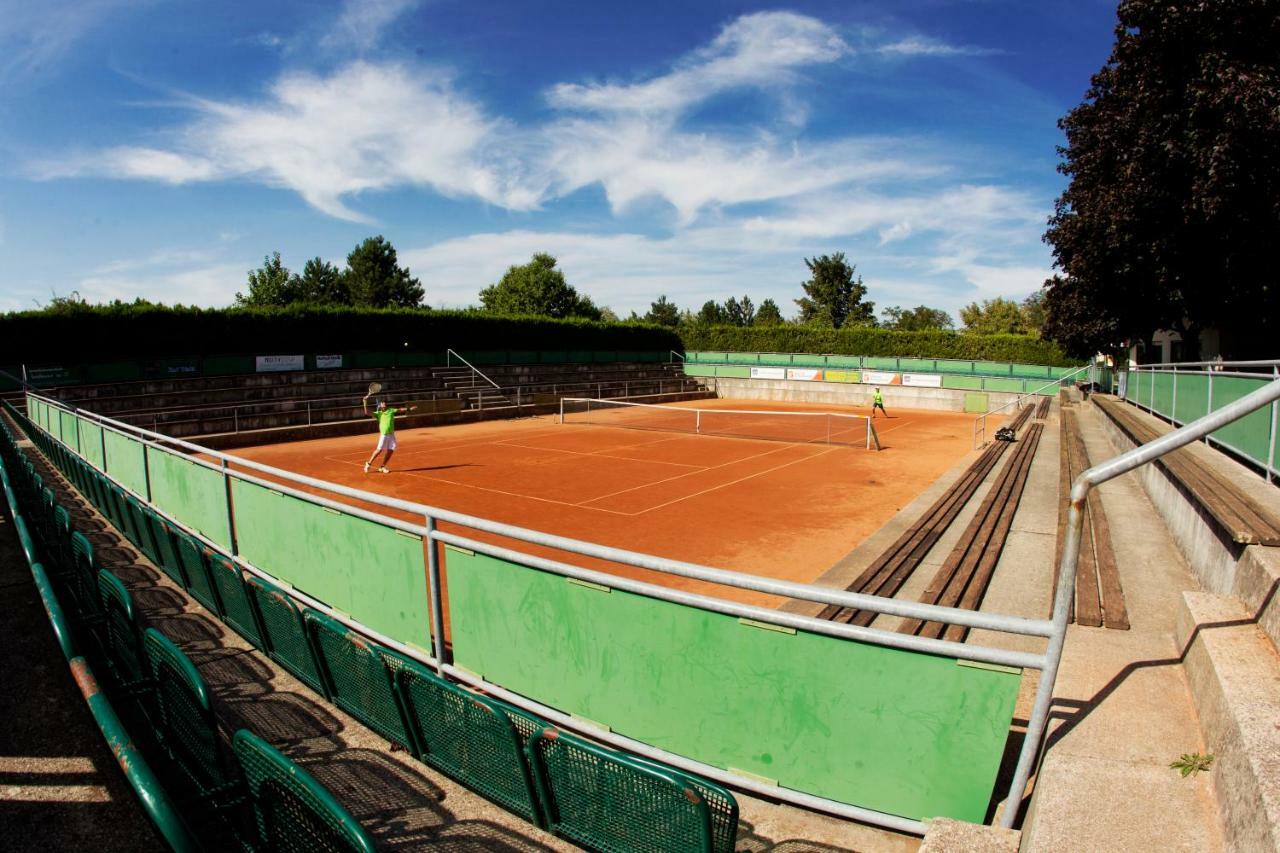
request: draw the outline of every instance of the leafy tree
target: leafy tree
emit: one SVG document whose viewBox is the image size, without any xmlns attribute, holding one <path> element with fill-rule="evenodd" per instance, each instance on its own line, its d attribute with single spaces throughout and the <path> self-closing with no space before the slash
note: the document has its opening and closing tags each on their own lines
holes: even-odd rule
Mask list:
<svg viewBox="0 0 1280 853">
<path fill-rule="evenodd" d="M 920 305 L 913 309 L 906 309 L 896 306 L 887 308 L 882 311 L 885 328 L 901 331 L 943 330 L 953 329 L 953 320 L 950 314 L 943 310 Z"/>
<path fill-rule="evenodd" d="M 1016 302 L 1003 298 L 987 299 L 980 305 L 975 302 L 960 309 L 960 316 L 967 332 L 979 334 L 1026 334 L 1026 327 L 1021 308 Z"/>
<path fill-rule="evenodd" d="M 778 306 L 775 301 L 770 298 L 766 298 L 760 305 L 755 316 L 755 325 L 760 326 L 774 326 L 783 324 L 784 320 Z"/>
<path fill-rule="evenodd" d="M 1025 328 L 1029 334 L 1040 335 L 1045 324 L 1046 314 L 1046 295 L 1044 290 L 1038 290 L 1025 298 L 1021 304 L 1021 309 Z"/>
<path fill-rule="evenodd" d="M 753 325 L 756 313 L 755 307 L 749 296 L 744 295 L 741 301 L 733 297 L 729 298 L 724 305 L 723 314 L 726 322 L 730 325 L 746 327 Z"/>
<path fill-rule="evenodd" d="M 1193 346 L 1201 327 L 1218 326 L 1227 355 L 1272 354 L 1280 310 L 1280 292 L 1272 254 L 1280 238 L 1280 8 L 1275 0 L 1125 0 L 1119 4 L 1114 46 L 1105 66 L 1094 75 L 1083 102 L 1058 122 L 1066 137 L 1058 170 L 1070 179 L 1045 232 L 1061 274 L 1047 281 L 1045 332 L 1075 352 L 1109 348 L 1161 328 L 1177 328 Z"/>
<path fill-rule="evenodd" d="M 398 265 L 397 253 L 391 243 L 380 236 L 365 239 L 347 257 L 347 268 L 342 275 L 342 282 L 354 305 L 374 307 L 414 307 L 422 305 L 424 291 L 419 280 L 411 276 L 409 270 Z"/>
<path fill-rule="evenodd" d="M 864 301 L 867 290 L 860 276 L 855 279 L 856 266 L 848 263 L 843 252 L 804 260 L 811 273 L 810 280 L 801 284 L 806 296 L 795 300 L 800 309 L 799 323 L 839 328 L 849 325 L 875 325 L 873 302 Z"/>
<path fill-rule="evenodd" d="M 556 268 L 556 259 L 547 253 L 537 253 L 528 264 L 510 267 L 499 282 L 483 289 L 479 294 L 485 312 L 508 315 L 525 314 L 558 318 L 571 317 L 600 318 L 601 312 L 587 296 L 581 295 L 567 283 L 563 272 Z"/>
<path fill-rule="evenodd" d="M 719 325 L 725 323 L 724 310 L 718 303 L 713 300 L 707 300 L 695 316 L 696 322 L 707 325 Z"/>
<path fill-rule="evenodd" d="M 620 318 L 614 310 L 607 306 L 600 309 L 600 315 L 599 319 L 603 322 L 614 323 L 620 322 Z M 636 316 L 634 311 L 631 312 L 631 317 L 635 318 Z"/>
<path fill-rule="evenodd" d="M 317 257 L 307 260 L 301 275 L 296 277 L 293 286 L 299 300 L 307 302 L 327 304 L 351 304 L 351 296 L 346 287 L 343 274 L 333 265 Z"/>
<path fill-rule="evenodd" d="M 678 307 L 672 302 L 667 299 L 666 295 L 661 295 L 658 300 L 651 303 L 650 309 L 643 318 L 647 322 L 656 323 L 660 325 L 674 327 L 678 325 L 680 316 Z"/>
<path fill-rule="evenodd" d="M 262 267 L 248 272 L 248 296 L 238 292 L 235 297 L 236 304 L 240 306 L 283 306 L 297 300 L 297 291 L 291 271 L 283 265 L 279 251 L 265 257 Z"/>
</svg>

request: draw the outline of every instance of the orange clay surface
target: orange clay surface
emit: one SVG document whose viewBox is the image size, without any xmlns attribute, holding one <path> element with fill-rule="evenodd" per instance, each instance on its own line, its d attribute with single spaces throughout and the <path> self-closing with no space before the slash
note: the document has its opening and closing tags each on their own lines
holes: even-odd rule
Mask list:
<svg viewBox="0 0 1280 853">
<path fill-rule="evenodd" d="M 372 420 L 369 435 L 330 438 L 240 449 L 239 456 L 324 480 L 539 531 L 694 563 L 798 582 L 810 582 L 871 534 L 958 461 L 971 456 L 972 416 L 958 413 L 893 409 L 891 418 L 874 420 L 883 450 L 557 423 L 552 416 L 396 431 L 399 445 L 386 476 L 361 470 L 377 439 Z M 503 546 L 629 577 L 767 607 L 777 607 L 783 599 L 761 593 L 705 583 L 506 540 Z M 865 409 L 827 405 L 775 404 L 760 401 L 700 400 L 685 407 L 868 414 Z M 442 523 L 441 528 L 495 543 L 498 537 Z M 370 506 L 378 512 L 410 518 L 405 514 Z"/>
</svg>

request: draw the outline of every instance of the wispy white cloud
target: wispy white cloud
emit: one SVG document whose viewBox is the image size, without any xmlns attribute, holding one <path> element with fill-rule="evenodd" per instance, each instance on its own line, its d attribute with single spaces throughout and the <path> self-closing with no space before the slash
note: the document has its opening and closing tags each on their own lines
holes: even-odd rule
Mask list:
<svg viewBox="0 0 1280 853">
<path fill-rule="evenodd" d="M 834 29 L 815 18 L 788 12 L 765 12 L 742 16 L 726 26 L 707 47 L 694 51 L 669 73 L 639 83 L 564 83 L 553 87 L 547 96 L 554 107 L 612 113 L 676 113 L 721 93 L 744 87 L 779 88 L 794 82 L 795 70 L 805 66 L 833 62 L 848 52 L 848 46 Z"/>
<path fill-rule="evenodd" d="M 914 35 L 875 46 L 875 51 L 884 55 L 908 58 L 925 57 L 980 56 L 998 54 L 999 50 L 966 45 L 953 45 L 924 36 Z"/>
<path fill-rule="evenodd" d="M 149 5 L 154 0 L 45 0 L 41 2 L 27 2 L 23 0 L 3 0 L 0 4 L 0 83 L 8 83 L 50 73 L 85 37 L 113 15 L 123 10 Z"/>
<path fill-rule="evenodd" d="M 386 29 L 402 15 L 419 4 L 420 0 L 346 0 L 341 13 L 320 42 L 321 46 L 330 49 L 340 49 L 366 52 L 378 45 Z"/>
</svg>

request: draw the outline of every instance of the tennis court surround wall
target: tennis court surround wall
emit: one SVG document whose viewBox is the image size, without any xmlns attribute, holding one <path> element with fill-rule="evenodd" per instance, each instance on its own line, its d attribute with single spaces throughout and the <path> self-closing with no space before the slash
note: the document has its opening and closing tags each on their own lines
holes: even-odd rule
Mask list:
<svg viewBox="0 0 1280 853">
<path fill-rule="evenodd" d="M 523 564 L 450 547 L 443 553 L 454 665 L 553 708 L 642 742 L 759 780 L 913 820 L 943 816 L 983 822 L 1007 738 L 1022 671 L 752 622 L 705 609 L 578 581 Z M 114 480 L 225 551 L 380 633 L 428 652 L 430 645 L 425 549 L 421 540 L 394 528 L 228 475 L 218 466 L 160 447 L 29 396 L 27 409 L 35 422 Z"/>
</svg>

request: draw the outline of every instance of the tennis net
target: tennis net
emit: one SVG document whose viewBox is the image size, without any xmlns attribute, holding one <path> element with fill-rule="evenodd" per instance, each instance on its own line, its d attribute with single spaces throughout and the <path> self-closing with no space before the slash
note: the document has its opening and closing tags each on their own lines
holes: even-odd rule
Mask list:
<svg viewBox="0 0 1280 853">
<path fill-rule="evenodd" d="M 580 424 L 802 443 L 838 444 L 880 450 L 878 438 L 871 420 L 861 415 L 820 412 L 755 411 L 723 409 L 703 409 L 586 398 L 561 398 L 560 423 L 565 424 Z"/>
</svg>

